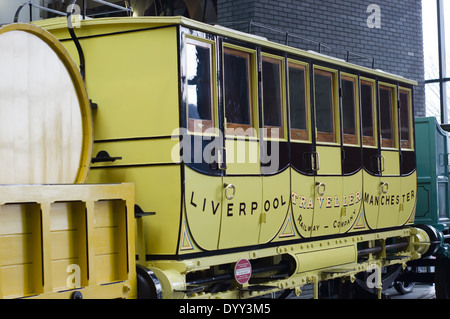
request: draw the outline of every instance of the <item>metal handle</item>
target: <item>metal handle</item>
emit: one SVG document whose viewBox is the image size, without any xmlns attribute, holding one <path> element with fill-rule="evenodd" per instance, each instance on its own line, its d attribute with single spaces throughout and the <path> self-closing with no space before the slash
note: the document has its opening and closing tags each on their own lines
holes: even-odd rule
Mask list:
<svg viewBox="0 0 450 319">
<path fill-rule="evenodd" d="M 384 195 L 385 194 L 388 192 L 389 186 L 387 182 L 381 182 L 380 185 L 381 191 Z"/>
<path fill-rule="evenodd" d="M 120 160 L 123 158 L 121 157 L 111 157 L 108 153 L 107 151 L 102 150 L 97 153 L 96 157 L 92 158 L 91 162 L 93 163 L 104 162 L 113 162 L 116 160 Z"/>
<path fill-rule="evenodd" d="M 378 156 L 378 168 L 379 172 L 383 172 L 385 169 L 385 161 L 384 161 L 385 159 L 383 155 L 379 155 L 381 156 Z"/>
<path fill-rule="evenodd" d="M 320 160 L 319 153 L 315 152 L 311 153 L 310 154 L 311 158 L 311 162 L 312 170 L 314 171 L 318 171 L 320 168 Z"/>
<path fill-rule="evenodd" d="M 326 190 L 326 185 L 322 182 L 316 182 L 317 190 L 317 192 L 319 196 L 323 196 L 325 194 Z M 320 191 L 321 186 L 323 189 L 323 191 Z"/>
<path fill-rule="evenodd" d="M 233 199 L 234 198 L 236 189 L 234 185 L 233 184 L 229 184 L 225 183 L 224 185 L 225 189 L 225 197 L 229 200 Z M 231 196 L 230 194 L 229 196 L 228 192 L 230 189 L 232 192 Z"/>
<path fill-rule="evenodd" d="M 227 168 L 225 159 L 226 157 L 226 149 L 223 147 L 222 147 L 217 150 L 217 158 L 218 168 L 221 170 L 226 170 Z"/>
</svg>

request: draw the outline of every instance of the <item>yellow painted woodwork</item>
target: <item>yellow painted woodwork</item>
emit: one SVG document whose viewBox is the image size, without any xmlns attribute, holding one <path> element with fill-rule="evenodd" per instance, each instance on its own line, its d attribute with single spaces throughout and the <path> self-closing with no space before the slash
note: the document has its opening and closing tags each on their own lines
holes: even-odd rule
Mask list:
<svg viewBox="0 0 450 319">
<path fill-rule="evenodd" d="M 400 209 L 400 199 L 402 199 L 401 181 L 399 177 L 383 177 L 383 175 L 380 179 L 380 184 L 379 207 L 379 215 L 377 224 L 377 228 L 390 227 L 397 226 L 399 217 Z"/>
<path fill-rule="evenodd" d="M 217 249 L 218 245 L 222 211 L 223 191 L 223 186 L 222 177 L 218 176 L 207 176 L 198 173 L 186 167 L 185 172 L 185 189 L 184 206 L 186 210 L 187 225 L 196 243 L 202 248 L 206 250 L 213 250 Z"/>
<path fill-rule="evenodd" d="M 80 40 L 85 57 L 88 61 L 86 72 L 86 86 L 92 100 L 98 104 L 98 109 L 93 112 L 95 140 L 113 139 L 130 137 L 169 136 L 179 127 L 178 89 L 177 38 L 176 27 L 150 30 L 90 38 Z M 77 36 L 90 35 L 97 32 L 96 26 L 87 26 L 76 29 Z M 75 46 L 71 40 L 62 42 L 76 61 L 78 56 Z M 71 37 L 63 31 L 57 31 L 51 30 L 56 36 Z M 124 58 L 123 50 L 117 48 L 126 48 L 127 52 L 134 52 L 128 58 Z"/>
<path fill-rule="evenodd" d="M 294 223 L 299 234 L 303 237 L 311 237 L 314 213 L 315 197 L 315 185 L 314 176 L 309 176 L 303 175 L 290 168 L 291 174 L 291 200 Z"/>
<path fill-rule="evenodd" d="M 84 54 L 89 58 L 89 66 L 86 76 L 87 89 L 91 97 L 98 105 L 98 110 L 94 112 L 95 140 L 130 137 L 140 137 L 164 135 L 171 135 L 173 130 L 179 127 L 178 88 L 177 49 L 176 27 L 166 29 L 154 30 L 82 40 Z M 124 59 L 123 51 L 116 48 L 126 48 L 126 52 L 132 52 L 131 57 Z M 117 63 L 119 60 L 127 63 Z M 158 50 L 154 50 L 157 43 Z"/>
<path fill-rule="evenodd" d="M 96 298 L 135 298 L 137 292 L 135 266 L 134 196 L 132 184 L 117 184 L 113 185 L 13 185 L 1 187 L 0 200 L 0 298 L 13 298 L 35 296 L 49 296 L 56 292 L 70 291 L 66 298 L 78 288 L 83 295 L 86 291 L 97 290 Z"/>
<path fill-rule="evenodd" d="M 173 254 L 176 252 L 180 228 L 181 204 L 181 185 L 180 167 L 176 165 L 162 165 L 164 166 L 119 167 L 91 169 L 88 180 L 89 183 L 109 183 L 132 182 L 135 186 L 135 201 L 141 208 L 144 212 L 155 212 L 155 215 L 143 217 L 142 224 L 143 222 L 145 248 L 147 254 Z"/>
<path fill-rule="evenodd" d="M 342 182 L 342 176 L 317 176 L 315 180 L 316 185 L 315 188 L 315 193 L 314 214 L 312 228 L 312 237 L 317 236 L 335 234 L 339 233 L 340 229 L 341 214 L 343 197 Z"/>
<path fill-rule="evenodd" d="M 260 167 L 259 144 L 258 140 L 254 139 L 248 140 L 250 139 L 238 138 L 235 139 L 231 138 L 225 138 L 226 159 L 227 167 L 226 171 L 228 175 L 239 174 L 260 174 Z"/>
<path fill-rule="evenodd" d="M 397 151 L 393 151 L 383 150 L 383 148 L 381 152 L 382 160 L 382 170 L 383 168 L 382 175 L 385 176 L 392 176 L 390 175 L 398 176 L 400 173 L 400 167 L 399 152 Z"/>
<path fill-rule="evenodd" d="M 417 172 L 415 172 L 410 175 L 406 177 L 402 177 L 401 182 L 401 186 L 402 192 L 401 197 L 402 197 L 400 201 L 403 207 L 399 207 L 400 210 L 399 215 L 399 219 L 398 224 L 402 225 L 408 222 L 409 220 L 414 219 L 415 212 L 417 200 Z"/>
<path fill-rule="evenodd" d="M 363 170 L 363 195 L 362 195 L 364 215 L 368 225 L 372 229 L 376 229 L 378 221 L 379 204 L 380 186 L 380 177 L 372 175 Z"/>
<path fill-rule="evenodd" d="M 101 151 L 106 151 L 111 157 L 122 157 L 112 162 L 103 162 L 93 163 L 92 167 L 127 165 L 171 163 L 180 163 L 180 158 L 179 153 L 171 152 L 174 150 L 179 150 L 179 140 L 168 137 L 166 138 L 130 140 L 122 140 L 110 142 L 94 142 L 93 155 L 96 156 Z"/>
<path fill-rule="evenodd" d="M 320 175 L 341 175 L 341 150 L 339 146 L 331 146 L 317 145 L 316 151 L 318 154 L 318 169 L 317 173 Z"/>
<path fill-rule="evenodd" d="M 258 244 L 261 219 L 262 204 L 262 180 L 260 176 L 236 177 L 228 176 L 223 178 L 224 185 L 232 184 L 235 188 L 235 194 L 233 198 L 229 199 L 225 198 L 225 187 L 224 190 L 224 198 L 222 206 L 222 216 L 219 243 L 219 249 L 248 246 Z M 228 195 L 232 195 L 230 190 Z"/>
<path fill-rule="evenodd" d="M 363 178 L 363 170 L 361 170 L 356 173 L 350 176 L 343 177 L 343 194 L 340 205 L 341 205 L 341 218 L 339 223 L 340 225 L 340 233 L 344 233 L 350 230 L 355 224 L 360 213 L 362 213 Z"/>
<path fill-rule="evenodd" d="M 280 173 L 272 176 L 262 176 L 262 192 L 263 196 L 262 199 L 261 226 L 259 238 L 259 243 L 265 243 L 273 239 L 280 230 L 285 219 L 290 210 L 290 202 L 291 198 L 290 193 L 290 170 L 288 169 Z"/>
</svg>

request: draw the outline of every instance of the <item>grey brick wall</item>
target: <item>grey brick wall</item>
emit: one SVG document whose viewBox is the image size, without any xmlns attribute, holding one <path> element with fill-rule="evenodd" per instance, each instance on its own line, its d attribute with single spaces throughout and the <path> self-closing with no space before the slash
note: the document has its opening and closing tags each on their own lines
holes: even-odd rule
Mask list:
<svg viewBox="0 0 450 319">
<path fill-rule="evenodd" d="M 321 47 L 322 53 L 344 59 L 348 56 L 346 50 L 374 58 L 374 68 L 400 75 L 420 82 L 414 93 L 416 116 L 425 116 L 424 72 L 421 0 L 287 0 L 283 1 L 267 0 L 217 0 L 218 23 L 238 30 L 247 32 L 250 21 L 297 35 L 322 43 L 326 45 Z M 253 25 L 251 29 L 252 33 L 264 36 L 273 41 L 285 43 L 285 35 L 280 33 Z M 371 14 L 366 12 L 369 4 L 377 4 L 380 9 L 380 28 L 369 28 L 366 21 Z M 291 35 L 288 39 L 290 45 L 308 50 L 318 50 L 318 45 Z M 371 59 L 358 59 L 356 55 L 350 53 L 350 62 L 371 67 Z"/>
</svg>

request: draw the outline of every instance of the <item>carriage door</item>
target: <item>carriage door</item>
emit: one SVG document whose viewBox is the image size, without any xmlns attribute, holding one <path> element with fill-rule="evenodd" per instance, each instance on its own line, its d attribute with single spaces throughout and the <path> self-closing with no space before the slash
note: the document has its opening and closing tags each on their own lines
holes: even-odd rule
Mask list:
<svg viewBox="0 0 450 319">
<path fill-rule="evenodd" d="M 314 90 L 314 105 L 316 132 L 316 147 L 314 168 L 316 172 L 315 181 L 315 201 L 313 223 L 311 229 L 311 236 L 329 235 L 339 233 L 340 229 L 341 213 L 341 202 L 343 197 L 342 184 L 341 150 L 339 116 L 338 75 L 336 70 L 314 66 L 313 80 Z"/>
<path fill-rule="evenodd" d="M 379 211 L 377 224 L 377 228 L 391 227 L 398 225 L 399 210 L 401 206 L 399 202 L 401 194 L 400 163 L 398 125 L 397 94 L 397 86 L 392 84 L 379 82 L 378 89 L 380 128 L 380 143 L 381 149 L 380 160 L 381 174 L 379 186 Z"/>
<path fill-rule="evenodd" d="M 262 52 L 261 56 L 262 86 L 261 84 L 262 108 L 262 125 L 263 129 L 261 133 L 260 150 L 262 181 L 262 205 L 259 243 L 266 243 L 276 236 L 286 219 L 289 211 L 290 185 L 290 172 L 288 168 L 289 162 L 289 150 L 287 140 L 286 87 L 285 64 L 285 60 L 284 56 L 271 54 Z M 292 231 L 286 233 L 283 235 L 293 234 Z"/>
<path fill-rule="evenodd" d="M 214 150 L 221 150 L 223 145 L 222 134 L 218 131 L 219 123 L 217 108 L 217 94 L 215 86 L 217 82 L 216 67 L 216 45 L 214 39 L 205 39 L 194 32 L 184 31 L 181 40 L 182 46 L 180 58 L 182 84 L 183 110 L 186 126 L 183 131 L 182 150 L 183 162 L 185 163 L 184 176 L 186 223 L 182 225 L 183 232 L 189 229 L 197 245 L 206 250 L 216 250 L 218 245 L 221 220 L 221 209 L 223 186 L 222 176 L 223 172 L 220 168 L 220 162 L 217 157 L 221 154 Z M 186 249 L 191 249 L 190 245 L 186 245 Z M 181 250 L 185 249 L 182 244 Z"/>
<path fill-rule="evenodd" d="M 223 76 L 223 98 L 225 142 L 224 154 L 226 163 L 225 174 L 223 178 L 223 191 L 222 214 L 219 249 L 229 248 L 257 244 L 259 239 L 260 224 L 262 204 L 262 179 L 260 174 L 259 133 L 257 66 L 257 57 L 256 50 L 224 43 L 222 56 Z"/>
<path fill-rule="evenodd" d="M 360 77 L 360 94 L 362 127 L 362 131 L 363 157 L 363 192 L 362 197 L 365 219 L 361 219 L 362 224 L 354 227 L 365 228 L 364 221 L 367 221 L 368 226 L 373 229 L 376 228 L 378 219 L 379 205 L 380 180 L 381 166 L 381 159 L 379 151 L 379 141 L 377 125 L 376 81 L 372 79 Z"/>
<path fill-rule="evenodd" d="M 343 195 L 341 199 L 341 211 L 340 232 L 343 233 L 348 231 L 355 223 L 361 211 L 362 200 L 361 199 L 363 178 L 362 174 L 360 130 L 359 95 L 358 76 L 352 74 L 340 73 L 340 84 L 342 127 L 342 163 L 343 185 L 342 187 Z"/>
<path fill-rule="evenodd" d="M 298 60 L 288 59 L 288 97 L 290 128 L 290 145 L 291 181 L 291 192 L 292 211 L 295 224 L 298 231 L 302 237 L 310 237 L 314 213 L 315 183 L 314 171 L 312 165 L 314 162 L 315 155 L 313 147 L 311 130 L 310 83 L 310 73 L 309 64 Z"/>
<path fill-rule="evenodd" d="M 401 161 L 400 164 L 402 191 L 399 210 L 399 224 L 402 225 L 413 220 L 417 198 L 416 195 L 417 182 L 416 165 L 416 157 L 414 149 L 413 128 L 412 101 L 412 90 L 407 88 L 399 87 L 399 116 L 400 138 Z M 446 187 L 439 189 L 440 192 L 447 192 Z M 444 209 L 444 214 L 446 215 L 445 208 Z M 443 206 L 447 207 L 448 205 Z"/>
</svg>

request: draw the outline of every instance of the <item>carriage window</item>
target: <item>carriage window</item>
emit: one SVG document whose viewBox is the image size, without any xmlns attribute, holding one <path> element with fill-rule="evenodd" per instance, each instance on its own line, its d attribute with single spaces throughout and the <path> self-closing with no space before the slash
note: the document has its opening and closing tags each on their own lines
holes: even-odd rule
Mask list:
<svg viewBox="0 0 450 319">
<path fill-rule="evenodd" d="M 343 133 L 344 143 L 349 144 L 357 144 L 357 123 L 356 100 L 356 91 L 355 78 L 347 76 L 342 76 L 341 79 L 342 101 L 343 127 Z"/>
<path fill-rule="evenodd" d="M 297 140 L 309 140 L 309 136 L 307 126 L 307 118 L 306 77 L 305 66 L 293 63 L 289 63 L 289 98 L 290 116 L 291 138 Z"/>
<path fill-rule="evenodd" d="M 265 128 L 264 133 L 266 137 L 275 137 L 284 138 L 283 133 L 282 90 L 282 61 L 280 60 L 263 56 L 262 59 L 262 89 L 263 103 L 264 125 Z M 274 133 L 278 135 L 273 136 Z"/>
<path fill-rule="evenodd" d="M 251 77 L 251 54 L 247 52 L 232 49 L 228 48 L 224 48 L 224 89 L 225 111 L 227 126 L 227 133 L 238 134 L 241 132 L 234 129 L 238 128 L 242 128 L 245 130 L 253 126 L 252 111 Z M 247 131 L 247 135 L 252 135 Z"/>
<path fill-rule="evenodd" d="M 374 102 L 374 84 L 371 82 L 362 80 L 360 88 L 361 92 L 361 100 L 362 122 L 363 145 L 376 146 L 375 140 L 376 141 L 374 132 L 376 131 L 375 128 L 374 105 L 373 100 Z"/>
<path fill-rule="evenodd" d="M 401 148 L 412 148 L 411 142 L 410 129 L 410 114 L 411 110 L 410 103 L 410 91 L 406 90 L 400 90 L 399 96 L 400 106 L 400 128 Z"/>
<path fill-rule="evenodd" d="M 335 105 L 334 98 L 334 77 L 332 72 L 318 70 L 314 70 L 314 88 L 315 110 L 316 119 L 317 139 L 320 142 L 336 142 L 336 134 L 334 112 Z"/>
<path fill-rule="evenodd" d="M 209 128 L 214 127 L 214 117 L 212 97 L 212 48 L 211 44 L 198 41 L 191 39 L 187 39 L 186 47 L 187 85 L 186 99 L 188 118 L 188 130 L 195 132 L 202 132 Z"/>
<path fill-rule="evenodd" d="M 395 127 L 394 123 L 396 118 L 394 112 L 395 111 L 394 104 L 394 98 L 395 96 L 393 87 L 389 87 L 380 85 L 379 89 L 380 117 L 381 135 L 382 141 L 381 143 L 382 147 L 395 147 L 395 138 L 394 131 Z"/>
</svg>

